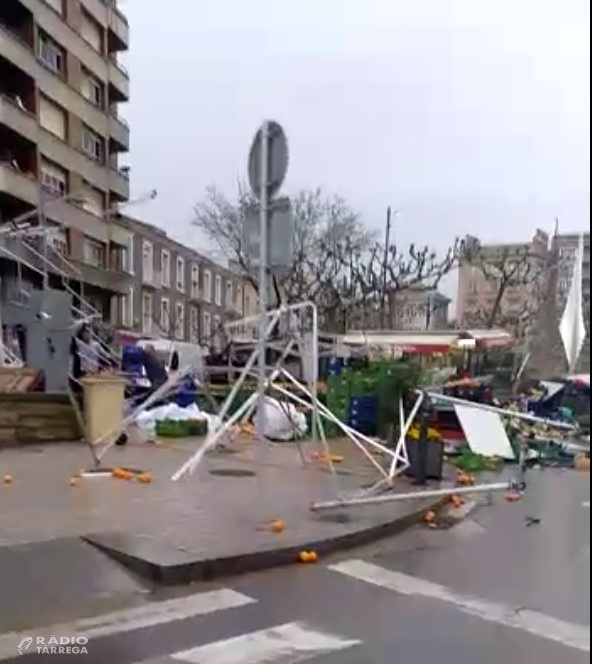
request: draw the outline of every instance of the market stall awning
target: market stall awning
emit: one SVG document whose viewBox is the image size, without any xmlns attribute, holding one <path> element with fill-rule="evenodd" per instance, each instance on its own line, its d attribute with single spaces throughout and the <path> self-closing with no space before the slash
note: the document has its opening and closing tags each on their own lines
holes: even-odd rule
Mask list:
<svg viewBox="0 0 592 664">
<path fill-rule="evenodd" d="M 515 342 L 513 335 L 502 329 L 484 329 L 482 330 L 466 330 L 464 334 L 475 340 L 476 348 L 483 350 L 499 348 L 510 348 Z"/>
<path fill-rule="evenodd" d="M 431 333 L 372 333 L 354 332 L 346 334 L 343 341 L 346 345 L 376 347 L 398 353 L 423 354 L 446 353 L 450 351 L 458 336 L 457 332 Z"/>
</svg>

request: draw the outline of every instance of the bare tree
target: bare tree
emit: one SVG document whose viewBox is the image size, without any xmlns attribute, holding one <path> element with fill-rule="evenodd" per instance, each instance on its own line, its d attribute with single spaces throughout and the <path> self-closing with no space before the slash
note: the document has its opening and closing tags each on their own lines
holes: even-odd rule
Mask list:
<svg viewBox="0 0 592 664">
<path fill-rule="evenodd" d="M 272 275 L 275 298 L 274 307 L 281 302 L 288 304 L 308 299 L 335 308 L 333 286 L 343 275 L 347 255 L 360 254 L 369 248 L 372 237 L 358 217 L 341 197 L 327 197 L 320 189 L 312 191 L 302 191 L 291 199 L 292 214 L 294 221 L 294 238 L 292 259 L 285 269 Z M 204 199 L 195 206 L 194 224 L 220 251 L 226 258 L 239 268 L 241 275 L 258 293 L 258 279 L 250 258 L 245 250 L 242 225 L 244 217 L 256 204 L 253 196 L 241 186 L 237 202 L 232 202 L 214 187 L 209 187 Z"/>
<path fill-rule="evenodd" d="M 456 242 L 440 258 L 431 247 L 411 245 L 405 252 L 392 243 L 387 246 L 368 230 L 358 215 L 352 211 L 343 198 L 327 196 L 319 189 L 312 191 L 303 191 L 291 199 L 295 230 L 293 258 L 285 270 L 272 276 L 277 303 L 292 303 L 309 299 L 317 304 L 325 330 L 342 332 L 355 321 L 366 327 L 378 327 L 392 321 L 392 316 L 385 317 L 385 302 L 393 302 L 398 292 L 420 284 L 436 287 L 444 275 L 454 267 L 460 255 L 461 243 Z M 196 205 L 194 223 L 225 257 L 239 267 L 243 277 L 248 280 L 257 292 L 258 281 L 244 247 L 242 220 L 256 202 L 247 190 L 239 188 L 238 202 L 234 203 L 212 186 L 207 190 L 205 199 Z"/>
<path fill-rule="evenodd" d="M 549 261 L 545 252 L 537 251 L 536 247 L 516 247 L 512 245 L 496 249 L 495 253 L 481 251 L 478 247 L 471 255 L 466 257 L 471 266 L 483 277 L 487 291 L 487 304 L 469 308 L 464 321 L 465 325 L 489 329 L 497 327 L 505 329 L 513 333 L 516 338 L 524 338 L 531 330 L 538 320 L 545 299 Z"/>
</svg>

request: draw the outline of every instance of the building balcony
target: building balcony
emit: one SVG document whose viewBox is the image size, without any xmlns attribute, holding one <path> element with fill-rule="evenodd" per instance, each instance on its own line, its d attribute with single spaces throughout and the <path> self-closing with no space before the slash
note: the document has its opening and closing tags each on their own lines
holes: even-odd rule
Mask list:
<svg viewBox="0 0 592 664">
<path fill-rule="evenodd" d="M 33 15 L 38 26 L 45 32 L 50 35 L 69 52 L 73 54 L 88 70 L 104 81 L 108 81 L 108 66 L 102 54 L 97 51 L 79 34 L 70 27 L 67 22 L 54 11 L 47 3 L 34 0 L 19 0 Z"/>
<path fill-rule="evenodd" d="M 113 194 L 121 201 L 125 201 L 129 200 L 130 192 L 130 184 L 128 171 L 120 168 L 121 169 L 110 169 L 109 182 L 109 191 Z"/>
<path fill-rule="evenodd" d="M 129 75 L 125 68 L 121 65 L 113 58 L 108 58 L 108 72 L 107 79 L 109 86 L 109 98 L 113 101 L 120 103 L 129 101 L 130 89 Z"/>
<path fill-rule="evenodd" d="M 142 274 L 142 286 L 145 288 L 159 290 L 163 287 L 163 283 L 162 274 L 160 271 L 153 271 L 152 274 Z"/>
<path fill-rule="evenodd" d="M 133 284 L 133 277 L 127 273 L 122 271 L 107 269 L 76 260 L 70 260 L 81 274 L 81 279 L 85 283 L 110 292 L 122 295 L 126 295 Z"/>
<path fill-rule="evenodd" d="M 99 134 L 108 135 L 112 130 L 118 141 L 125 141 L 126 125 L 119 119 L 112 120 L 108 114 L 87 100 L 77 91 L 70 87 L 61 79 L 38 62 L 33 49 L 0 23 L 0 55 L 14 65 L 37 83 L 40 92 L 53 99 L 61 106 L 71 112 Z M 129 129 L 128 131 L 127 144 L 129 148 Z"/>
<path fill-rule="evenodd" d="M 121 152 L 125 152 L 129 151 L 130 143 L 130 132 L 129 125 L 120 117 L 114 114 L 111 114 L 109 120 L 109 134 L 111 141 L 115 143 L 118 151 Z"/>
<path fill-rule="evenodd" d="M 129 45 L 129 25 L 127 20 L 123 14 L 113 5 L 116 3 L 107 3 L 110 4 L 108 15 L 108 45 L 110 51 L 123 51 L 128 49 Z"/>
<path fill-rule="evenodd" d="M 36 144 L 38 140 L 38 127 L 35 115 L 26 110 L 21 102 L 0 94 L 0 126 L 4 126 L 23 137 Z"/>
<path fill-rule="evenodd" d="M 25 202 L 33 207 L 37 207 L 39 202 L 39 189 L 36 179 L 32 176 L 23 173 L 19 171 L 10 164 L 6 164 L 0 163 L 0 192 Z"/>
<path fill-rule="evenodd" d="M 110 52 L 127 50 L 129 43 L 129 27 L 127 19 L 117 7 L 117 0 L 81 0 L 81 3 L 84 8 L 108 33 L 108 46 Z"/>
</svg>

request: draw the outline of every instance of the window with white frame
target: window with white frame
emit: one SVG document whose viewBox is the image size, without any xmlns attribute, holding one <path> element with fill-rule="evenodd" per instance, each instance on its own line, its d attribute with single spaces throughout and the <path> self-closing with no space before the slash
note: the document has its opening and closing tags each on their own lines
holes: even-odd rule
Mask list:
<svg viewBox="0 0 592 664">
<path fill-rule="evenodd" d="M 57 165 L 42 158 L 40 166 L 41 180 L 41 185 L 44 191 L 55 196 L 60 197 L 65 196 L 68 190 L 68 175 L 67 171 Z"/>
<path fill-rule="evenodd" d="M 199 343 L 199 310 L 197 306 L 191 305 L 189 313 L 189 341 L 193 343 Z"/>
<path fill-rule="evenodd" d="M 233 303 L 234 295 L 234 291 L 233 284 L 229 279 L 226 283 L 226 293 L 225 306 L 228 310 L 234 307 L 234 301 Z"/>
<path fill-rule="evenodd" d="M 98 108 L 104 108 L 105 102 L 105 89 L 103 83 L 89 72 L 83 69 L 81 83 L 81 94 L 85 99 Z"/>
<path fill-rule="evenodd" d="M 238 312 L 242 314 L 243 312 L 243 288 L 241 284 L 238 284 L 236 290 L 236 308 Z"/>
<path fill-rule="evenodd" d="M 212 294 L 212 275 L 210 270 L 204 270 L 203 277 L 203 298 L 205 302 L 211 302 Z"/>
<path fill-rule="evenodd" d="M 196 263 L 192 263 L 191 270 L 191 277 L 190 294 L 193 299 L 199 299 L 199 265 Z"/>
<path fill-rule="evenodd" d="M 162 285 L 163 287 L 170 288 L 171 280 L 171 258 L 170 253 L 167 249 L 162 249 L 161 254 Z"/>
<path fill-rule="evenodd" d="M 202 343 L 207 344 L 211 344 L 211 331 L 212 333 L 211 324 L 211 314 L 208 312 L 204 312 L 203 315 Z"/>
<path fill-rule="evenodd" d="M 39 29 L 37 43 L 37 55 L 42 64 L 55 73 L 63 76 L 65 74 L 66 62 L 66 58 L 65 49 L 62 47 L 47 34 Z"/>
<path fill-rule="evenodd" d="M 144 335 L 148 335 L 152 334 L 153 314 L 153 299 L 152 294 L 148 293 L 143 293 L 142 298 L 142 332 Z"/>
<path fill-rule="evenodd" d="M 171 332 L 171 317 L 170 302 L 168 298 L 162 298 L 160 304 L 160 322 L 159 326 L 162 334 L 167 335 Z"/>
<path fill-rule="evenodd" d="M 176 289 L 180 292 L 185 292 L 185 260 L 181 257 L 177 257 L 176 262 Z"/>
<path fill-rule="evenodd" d="M 83 258 L 84 262 L 95 267 L 104 268 L 106 263 L 106 248 L 104 243 L 89 237 L 85 237 L 83 240 Z"/>
<path fill-rule="evenodd" d="M 176 339 L 180 340 L 184 340 L 185 336 L 185 308 L 183 303 L 177 302 L 175 305 L 175 330 L 174 330 Z"/>
<path fill-rule="evenodd" d="M 215 275 L 215 304 L 218 306 L 222 306 L 222 279 L 219 275 Z"/>
<path fill-rule="evenodd" d="M 68 239 L 68 235 L 66 230 L 59 227 L 51 230 L 51 244 L 54 250 L 58 253 L 63 256 L 67 256 L 69 254 Z"/>
<path fill-rule="evenodd" d="M 220 349 L 222 344 L 223 335 L 223 331 L 221 325 L 221 318 L 219 315 L 215 315 L 213 320 L 214 322 L 214 331 L 213 329 L 214 337 L 214 345 L 216 349 Z"/>
<path fill-rule="evenodd" d="M 127 249 L 125 253 L 124 271 L 131 275 L 135 275 L 135 267 L 134 269 L 135 261 L 134 251 L 135 249 L 135 238 L 133 235 L 129 235 L 128 244 Z"/>
<path fill-rule="evenodd" d="M 104 163 L 105 155 L 105 143 L 104 138 L 85 125 L 82 126 L 82 150 L 88 157 L 100 163 Z"/>
<path fill-rule="evenodd" d="M 150 242 L 144 240 L 142 248 L 142 275 L 145 283 L 152 283 L 154 278 L 154 269 L 153 246 Z"/>
</svg>

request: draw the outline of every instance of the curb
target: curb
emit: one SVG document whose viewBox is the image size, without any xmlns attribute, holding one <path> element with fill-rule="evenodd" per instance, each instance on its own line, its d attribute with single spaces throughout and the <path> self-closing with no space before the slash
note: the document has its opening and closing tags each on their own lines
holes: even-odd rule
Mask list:
<svg viewBox="0 0 592 664">
<path fill-rule="evenodd" d="M 419 522 L 424 513 L 431 509 L 438 509 L 442 504 L 441 499 L 394 521 L 388 521 L 356 531 L 351 531 L 345 534 L 297 545 L 292 545 L 261 551 L 250 552 L 209 559 L 190 559 L 189 553 L 175 551 L 175 558 L 186 558 L 177 562 L 160 562 L 157 556 L 140 555 L 124 549 L 128 547 L 109 544 L 109 538 L 96 535 L 81 536 L 83 540 L 100 550 L 143 579 L 165 586 L 182 585 L 200 581 L 210 581 L 215 579 L 268 569 L 295 563 L 299 552 L 306 548 L 312 549 L 322 556 L 327 556 L 338 551 L 364 545 L 379 539 L 395 535 Z"/>
</svg>

